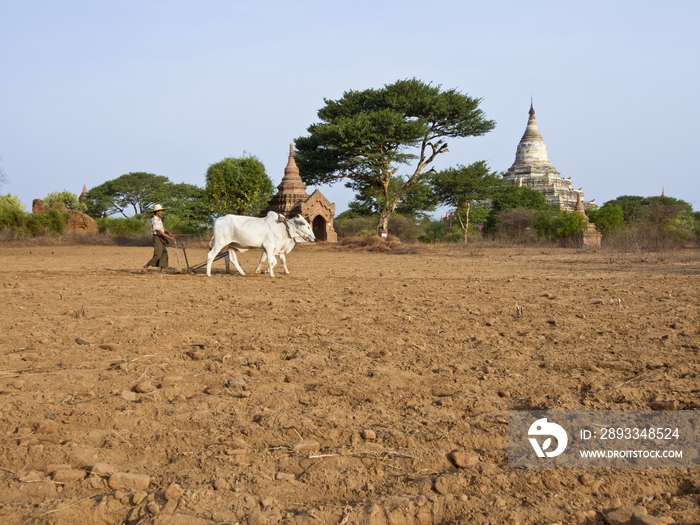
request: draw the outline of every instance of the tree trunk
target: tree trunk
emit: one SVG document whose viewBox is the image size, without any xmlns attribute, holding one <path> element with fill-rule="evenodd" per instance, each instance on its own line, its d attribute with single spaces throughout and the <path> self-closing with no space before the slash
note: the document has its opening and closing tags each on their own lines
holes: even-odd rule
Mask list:
<svg viewBox="0 0 700 525">
<path fill-rule="evenodd" d="M 388 222 L 391 214 L 385 211 L 380 212 L 380 217 L 377 229 L 377 234 L 385 238 L 388 233 Z"/>
<path fill-rule="evenodd" d="M 463 240 L 466 245 L 468 242 L 469 215 L 471 205 L 470 201 L 466 203 L 466 219 L 464 223 L 459 216 L 459 207 L 456 213 L 457 218 L 460 222 L 460 225 L 463 230 Z"/>
<path fill-rule="evenodd" d="M 383 180 L 383 186 L 382 190 L 383 194 L 383 202 L 380 211 L 379 223 L 377 229 L 377 234 L 385 239 L 388 235 L 388 224 L 391 214 L 395 208 L 398 201 L 398 197 L 396 197 L 396 202 L 392 204 L 390 203 L 389 186 L 391 179 L 390 175 Z"/>
<path fill-rule="evenodd" d="M 466 221 L 464 232 L 464 240 L 465 244 L 468 244 L 468 237 L 469 219 L 469 215 L 471 206 L 471 202 L 467 203 L 466 216 Z"/>
</svg>

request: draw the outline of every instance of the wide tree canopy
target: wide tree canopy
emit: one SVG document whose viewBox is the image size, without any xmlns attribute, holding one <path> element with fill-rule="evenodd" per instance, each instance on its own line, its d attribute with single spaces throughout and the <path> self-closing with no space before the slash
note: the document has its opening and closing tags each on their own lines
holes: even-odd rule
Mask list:
<svg viewBox="0 0 700 525">
<path fill-rule="evenodd" d="M 194 185 L 185 183 L 172 183 L 167 177 L 143 172 L 133 172 L 108 181 L 89 190 L 87 197 L 87 213 L 96 218 L 104 218 L 112 215 L 133 216 L 140 216 L 151 211 L 155 204 L 159 203 L 168 210 L 166 220 L 171 229 L 173 224 L 179 226 L 179 232 L 188 229 L 199 230 L 208 226 L 212 220 L 204 198 L 204 189 Z"/>
<path fill-rule="evenodd" d="M 268 175 L 262 162 L 254 156 L 250 155 L 242 158 L 226 158 L 219 162 L 209 166 L 206 175 L 205 195 L 211 211 L 217 215 L 233 214 L 255 216 L 265 208 L 274 194 L 274 187 Z"/>
<path fill-rule="evenodd" d="M 324 100 L 325 106 L 318 111 L 319 122 L 308 127 L 309 136 L 296 138 L 296 159 L 302 178 L 307 185 L 325 184 L 345 180 L 346 186 L 360 192 L 377 189 L 381 197 L 378 201 L 379 229 L 387 230 L 389 217 L 406 193 L 429 176 L 431 165 L 439 155 L 449 151 L 446 139 L 482 135 L 494 128 L 494 122 L 486 119 L 479 107 L 480 99 L 472 98 L 453 89 L 445 90 L 416 79 L 398 81 L 383 88 L 347 92 L 338 100 Z M 397 192 L 393 190 L 391 183 L 402 168 L 408 169 Z"/>
<path fill-rule="evenodd" d="M 160 202 L 167 193 L 167 185 L 171 184 L 167 177 L 143 172 L 132 172 L 106 182 L 89 190 L 87 202 L 87 213 L 96 218 L 119 214 L 125 217 L 140 214 L 152 208 L 155 203 Z"/>
</svg>

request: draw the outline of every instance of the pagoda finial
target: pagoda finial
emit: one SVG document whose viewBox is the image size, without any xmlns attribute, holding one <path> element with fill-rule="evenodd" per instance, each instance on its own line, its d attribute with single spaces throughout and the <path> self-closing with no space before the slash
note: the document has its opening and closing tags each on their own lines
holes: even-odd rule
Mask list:
<svg viewBox="0 0 700 525">
<path fill-rule="evenodd" d="M 289 155 L 292 157 L 294 157 L 294 143 L 290 143 L 290 148 Z"/>
<path fill-rule="evenodd" d="M 665 189 L 663 186 L 662 189 L 661 197 L 666 197 L 665 193 Z"/>
<path fill-rule="evenodd" d="M 534 109 L 532 95 L 531 98 L 531 105 L 529 111 L 529 115 L 532 117 L 534 117 L 535 113 Z"/>
</svg>

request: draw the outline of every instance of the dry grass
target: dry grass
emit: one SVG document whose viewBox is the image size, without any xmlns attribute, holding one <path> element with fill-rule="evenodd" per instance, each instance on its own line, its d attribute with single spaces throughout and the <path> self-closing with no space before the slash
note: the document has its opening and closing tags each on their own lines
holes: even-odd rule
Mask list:
<svg viewBox="0 0 700 525">
<path fill-rule="evenodd" d="M 386 239 L 376 236 L 350 237 L 341 239 L 334 248 L 343 251 L 357 251 L 362 252 L 385 253 L 403 254 L 412 253 L 423 253 L 423 245 L 412 244 L 410 245 L 405 244 L 397 237 L 390 235 Z"/>
</svg>

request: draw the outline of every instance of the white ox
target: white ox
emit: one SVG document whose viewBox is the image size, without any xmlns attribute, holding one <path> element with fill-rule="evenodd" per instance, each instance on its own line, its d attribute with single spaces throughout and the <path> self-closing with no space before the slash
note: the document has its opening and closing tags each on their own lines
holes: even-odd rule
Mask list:
<svg viewBox="0 0 700 525">
<path fill-rule="evenodd" d="M 258 272 L 265 259 L 267 259 L 270 277 L 274 277 L 273 269 L 277 262 L 276 255 L 280 255 L 286 273 L 289 273 L 284 255 L 290 252 L 296 243 L 307 241 L 312 242 L 316 240 L 310 225 L 301 215 L 288 219 L 270 210 L 265 218 L 232 215 L 228 215 L 216 219 L 213 226 L 214 234 L 212 240 L 212 247 L 207 257 L 207 268 L 206 275 L 210 277 L 212 263 L 221 250 L 228 247 L 228 254 L 236 269 L 241 275 L 245 275 L 238 262 L 235 251 L 244 252 L 250 249 L 262 249 L 264 252 L 256 270 Z"/>
</svg>

